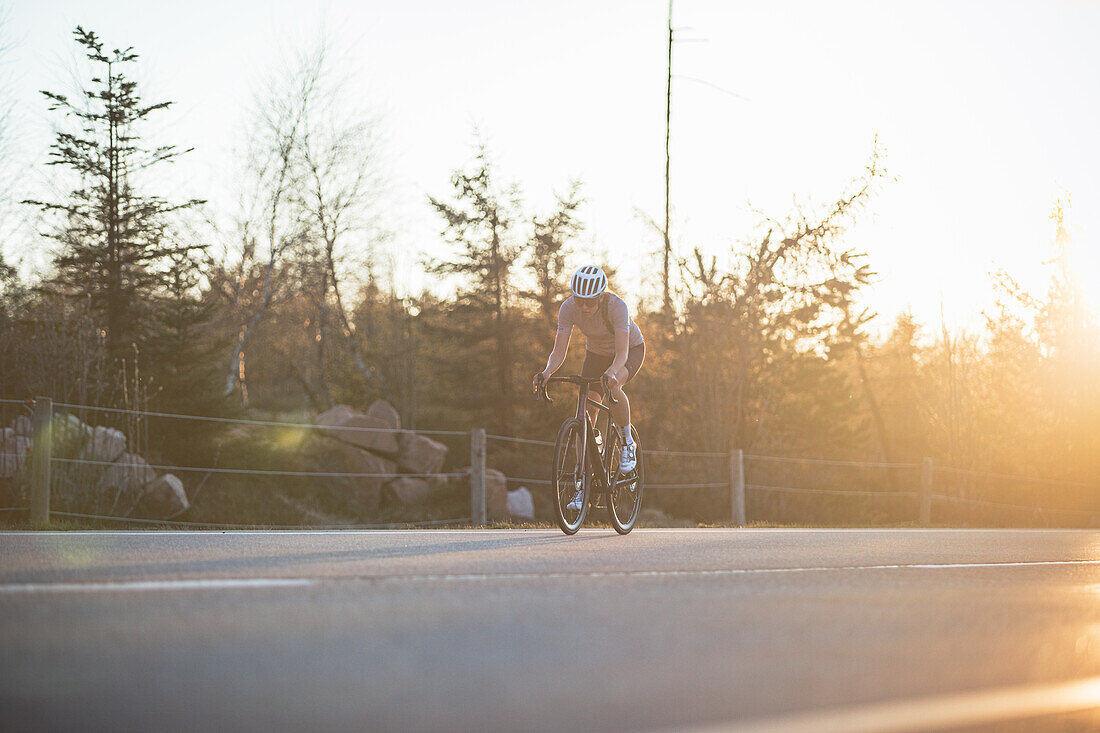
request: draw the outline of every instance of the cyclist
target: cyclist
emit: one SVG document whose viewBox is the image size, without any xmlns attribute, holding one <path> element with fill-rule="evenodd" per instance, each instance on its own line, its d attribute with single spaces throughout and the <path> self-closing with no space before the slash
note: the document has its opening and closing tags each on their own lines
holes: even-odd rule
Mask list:
<svg viewBox="0 0 1100 733">
<path fill-rule="evenodd" d="M 582 376 L 592 378 L 607 376 L 611 392 L 618 402 L 609 407 L 620 432 L 622 446 L 619 470 L 623 473 L 633 471 L 636 464 L 636 447 L 630 428 L 631 418 L 630 403 L 622 388 L 639 372 L 645 357 L 645 342 L 638 327 L 631 318 L 625 301 L 607 289 L 607 276 L 599 266 L 587 265 L 578 269 L 571 279 L 571 295 L 560 305 L 555 343 L 544 370 L 534 376 L 532 385 L 535 390 L 540 379 L 544 380 L 553 374 L 565 360 L 573 327 L 577 326 L 586 337 L 586 353 L 581 372 Z M 568 506 L 575 510 L 579 510 L 581 491 Z M 596 408 L 590 405 L 589 414 L 595 420 Z M 602 386 L 592 385 L 603 397 Z"/>
</svg>

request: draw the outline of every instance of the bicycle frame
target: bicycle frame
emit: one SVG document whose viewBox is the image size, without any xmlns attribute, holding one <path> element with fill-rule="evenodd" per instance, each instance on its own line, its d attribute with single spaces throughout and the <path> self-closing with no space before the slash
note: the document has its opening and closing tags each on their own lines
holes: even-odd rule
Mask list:
<svg viewBox="0 0 1100 733">
<path fill-rule="evenodd" d="M 603 455 L 599 449 L 589 451 L 589 445 L 595 446 L 594 421 L 590 419 L 587 406 L 590 401 L 598 410 L 596 421 L 600 413 L 606 414 L 608 429 L 604 441 L 603 451 L 609 451 L 612 443 L 610 434 L 614 427 L 609 406 L 595 400 L 589 400 L 590 384 L 581 384 L 579 391 L 576 417 L 586 425 L 582 449 L 587 461 L 589 470 L 595 478 L 594 490 L 599 494 L 608 491 L 607 480 L 607 470 L 605 466 L 605 460 L 608 456 Z"/>
<path fill-rule="evenodd" d="M 578 385 L 577 407 L 575 417 L 586 426 L 582 440 L 581 449 L 585 459 L 587 469 L 594 478 L 593 493 L 606 493 L 610 490 L 605 460 L 610 457 L 609 453 L 613 442 L 611 433 L 615 428 L 609 406 L 589 397 L 590 385 L 598 381 L 578 376 L 568 377 L 552 377 L 540 386 L 540 397 L 551 403 L 552 401 L 546 391 L 547 384 L 554 382 L 566 382 Z M 590 450 L 590 446 L 595 444 L 594 421 L 589 418 L 587 407 L 589 402 L 597 408 L 597 421 L 600 413 L 606 414 L 608 427 L 602 452 L 598 450 Z M 616 402 L 608 389 L 608 400 L 612 403 Z"/>
</svg>

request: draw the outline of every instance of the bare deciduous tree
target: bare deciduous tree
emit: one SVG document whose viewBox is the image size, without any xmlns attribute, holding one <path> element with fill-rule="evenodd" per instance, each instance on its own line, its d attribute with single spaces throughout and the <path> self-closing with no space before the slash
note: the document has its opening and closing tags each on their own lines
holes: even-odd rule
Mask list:
<svg viewBox="0 0 1100 733">
<path fill-rule="evenodd" d="M 226 376 L 225 395 L 241 387 L 242 399 L 247 403 L 246 352 L 258 329 L 282 300 L 299 294 L 309 298 L 315 312 L 304 320 L 312 346 L 310 360 L 315 377 L 310 377 L 305 369 L 297 368 L 298 380 L 311 382 L 307 390 L 316 407 L 324 408 L 328 391 L 325 365 L 330 357 L 326 345 L 333 335 L 347 347 L 359 373 L 369 381 L 374 375 L 346 303 L 342 282 L 352 246 L 380 236 L 375 210 L 382 186 L 378 157 L 378 122 L 361 111 L 348 85 L 348 78 L 338 71 L 328 43 L 323 39 L 313 51 L 298 55 L 286 64 L 290 70 L 276 75 L 257 96 L 255 129 L 249 139 L 248 192 L 242 199 L 242 212 L 238 221 L 239 251 L 235 258 L 212 264 L 220 273 L 218 289 L 236 313 L 236 337 Z"/>
<path fill-rule="evenodd" d="M 305 240 L 309 231 L 299 197 L 300 175 L 297 156 L 306 111 L 305 105 L 317 83 L 318 70 L 306 68 L 292 74 L 289 90 L 277 87 L 273 82 L 257 97 L 254 127 L 248 137 L 245 190 L 241 197 L 241 210 L 237 219 L 238 250 L 219 263 L 211 262 L 211 270 L 216 273 L 213 286 L 230 302 L 236 338 L 228 363 L 224 394 L 229 395 L 240 385 L 243 404 L 247 404 L 246 353 L 251 340 L 277 296 L 285 291 L 287 283 L 280 281 L 288 251 Z"/>
<path fill-rule="evenodd" d="M 320 83 L 307 107 L 300 152 L 306 173 L 304 204 L 315 233 L 323 269 L 318 296 L 322 329 L 326 323 L 330 290 L 341 336 L 361 377 L 368 382 L 376 378 L 376 370 L 367 362 L 365 341 L 356 328 L 342 288 L 343 273 L 354 256 L 347 250 L 352 240 L 358 237 L 360 262 L 375 241 L 384 241 L 386 235 L 380 224 L 377 207 L 385 186 L 378 157 L 380 145 L 378 121 L 355 106 L 346 78 L 333 72 L 328 47 L 322 43 L 311 62 L 319 71 Z M 327 334 L 323 331 L 317 343 L 322 344 Z M 323 367 L 323 354 L 318 354 L 319 366 Z"/>
</svg>

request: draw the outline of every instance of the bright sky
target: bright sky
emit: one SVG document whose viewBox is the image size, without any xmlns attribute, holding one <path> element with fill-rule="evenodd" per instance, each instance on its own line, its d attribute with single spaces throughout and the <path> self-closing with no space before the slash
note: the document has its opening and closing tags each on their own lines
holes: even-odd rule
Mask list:
<svg viewBox="0 0 1100 733">
<path fill-rule="evenodd" d="M 867 252 L 882 280 L 870 295 L 871 305 L 887 317 L 909 307 L 926 323 L 938 324 L 942 302 L 949 325 L 972 325 L 991 300 L 989 273 L 1002 268 L 1031 288 L 1045 288 L 1053 229 L 1049 214 L 1058 197 L 1073 196 L 1069 218 L 1079 279 L 1094 304 L 1100 303 L 1100 43 L 1100 3 L 1089 1 L 864 2 L 675 0 L 675 74 L 673 101 L 672 185 L 675 243 L 683 255 L 695 246 L 718 254 L 751 234 L 761 212 L 781 218 L 795 201 L 826 203 L 863 168 L 877 134 L 895 182 L 886 184 L 846 241 Z M 499 0 L 305 3 L 281 0 L 22 1 L 8 7 L 8 64 L 28 150 L 48 146 L 48 117 L 34 90 L 64 88 L 66 63 L 72 56 L 71 29 L 78 23 L 96 31 L 109 47 L 132 44 L 140 54 L 147 100 L 174 99 L 155 141 L 198 148 L 179 170 L 177 198 L 199 194 L 230 210 L 234 199 L 228 182 L 254 87 L 286 48 L 311 46 L 322 26 L 346 49 L 360 102 L 380 112 L 388 149 L 400 249 L 438 252 L 439 221 L 426 204 L 427 195 L 448 196 L 450 173 L 470 161 L 475 125 L 488 141 L 503 177 L 520 185 L 531 207 L 544 210 L 572 177 L 582 179 L 588 203 L 582 251 L 605 253 L 622 274 L 616 288 L 633 297 L 659 279 L 659 238 L 635 211 L 662 220 L 667 2 L 663 0 Z M 404 261 L 405 278 L 417 279 L 414 257 Z"/>
</svg>

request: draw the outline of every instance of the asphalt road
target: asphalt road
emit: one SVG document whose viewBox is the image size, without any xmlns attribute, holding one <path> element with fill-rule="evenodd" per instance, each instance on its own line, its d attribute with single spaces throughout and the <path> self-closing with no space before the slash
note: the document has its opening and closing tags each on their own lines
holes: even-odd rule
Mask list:
<svg viewBox="0 0 1100 733">
<path fill-rule="evenodd" d="M 1100 533 L 1085 531 L 637 530 L 624 538 L 607 531 L 463 531 L 0 534 L 0 726 L 7 730 L 399 730 L 403 731 L 626 730 L 751 731 L 1100 730 Z"/>
</svg>

